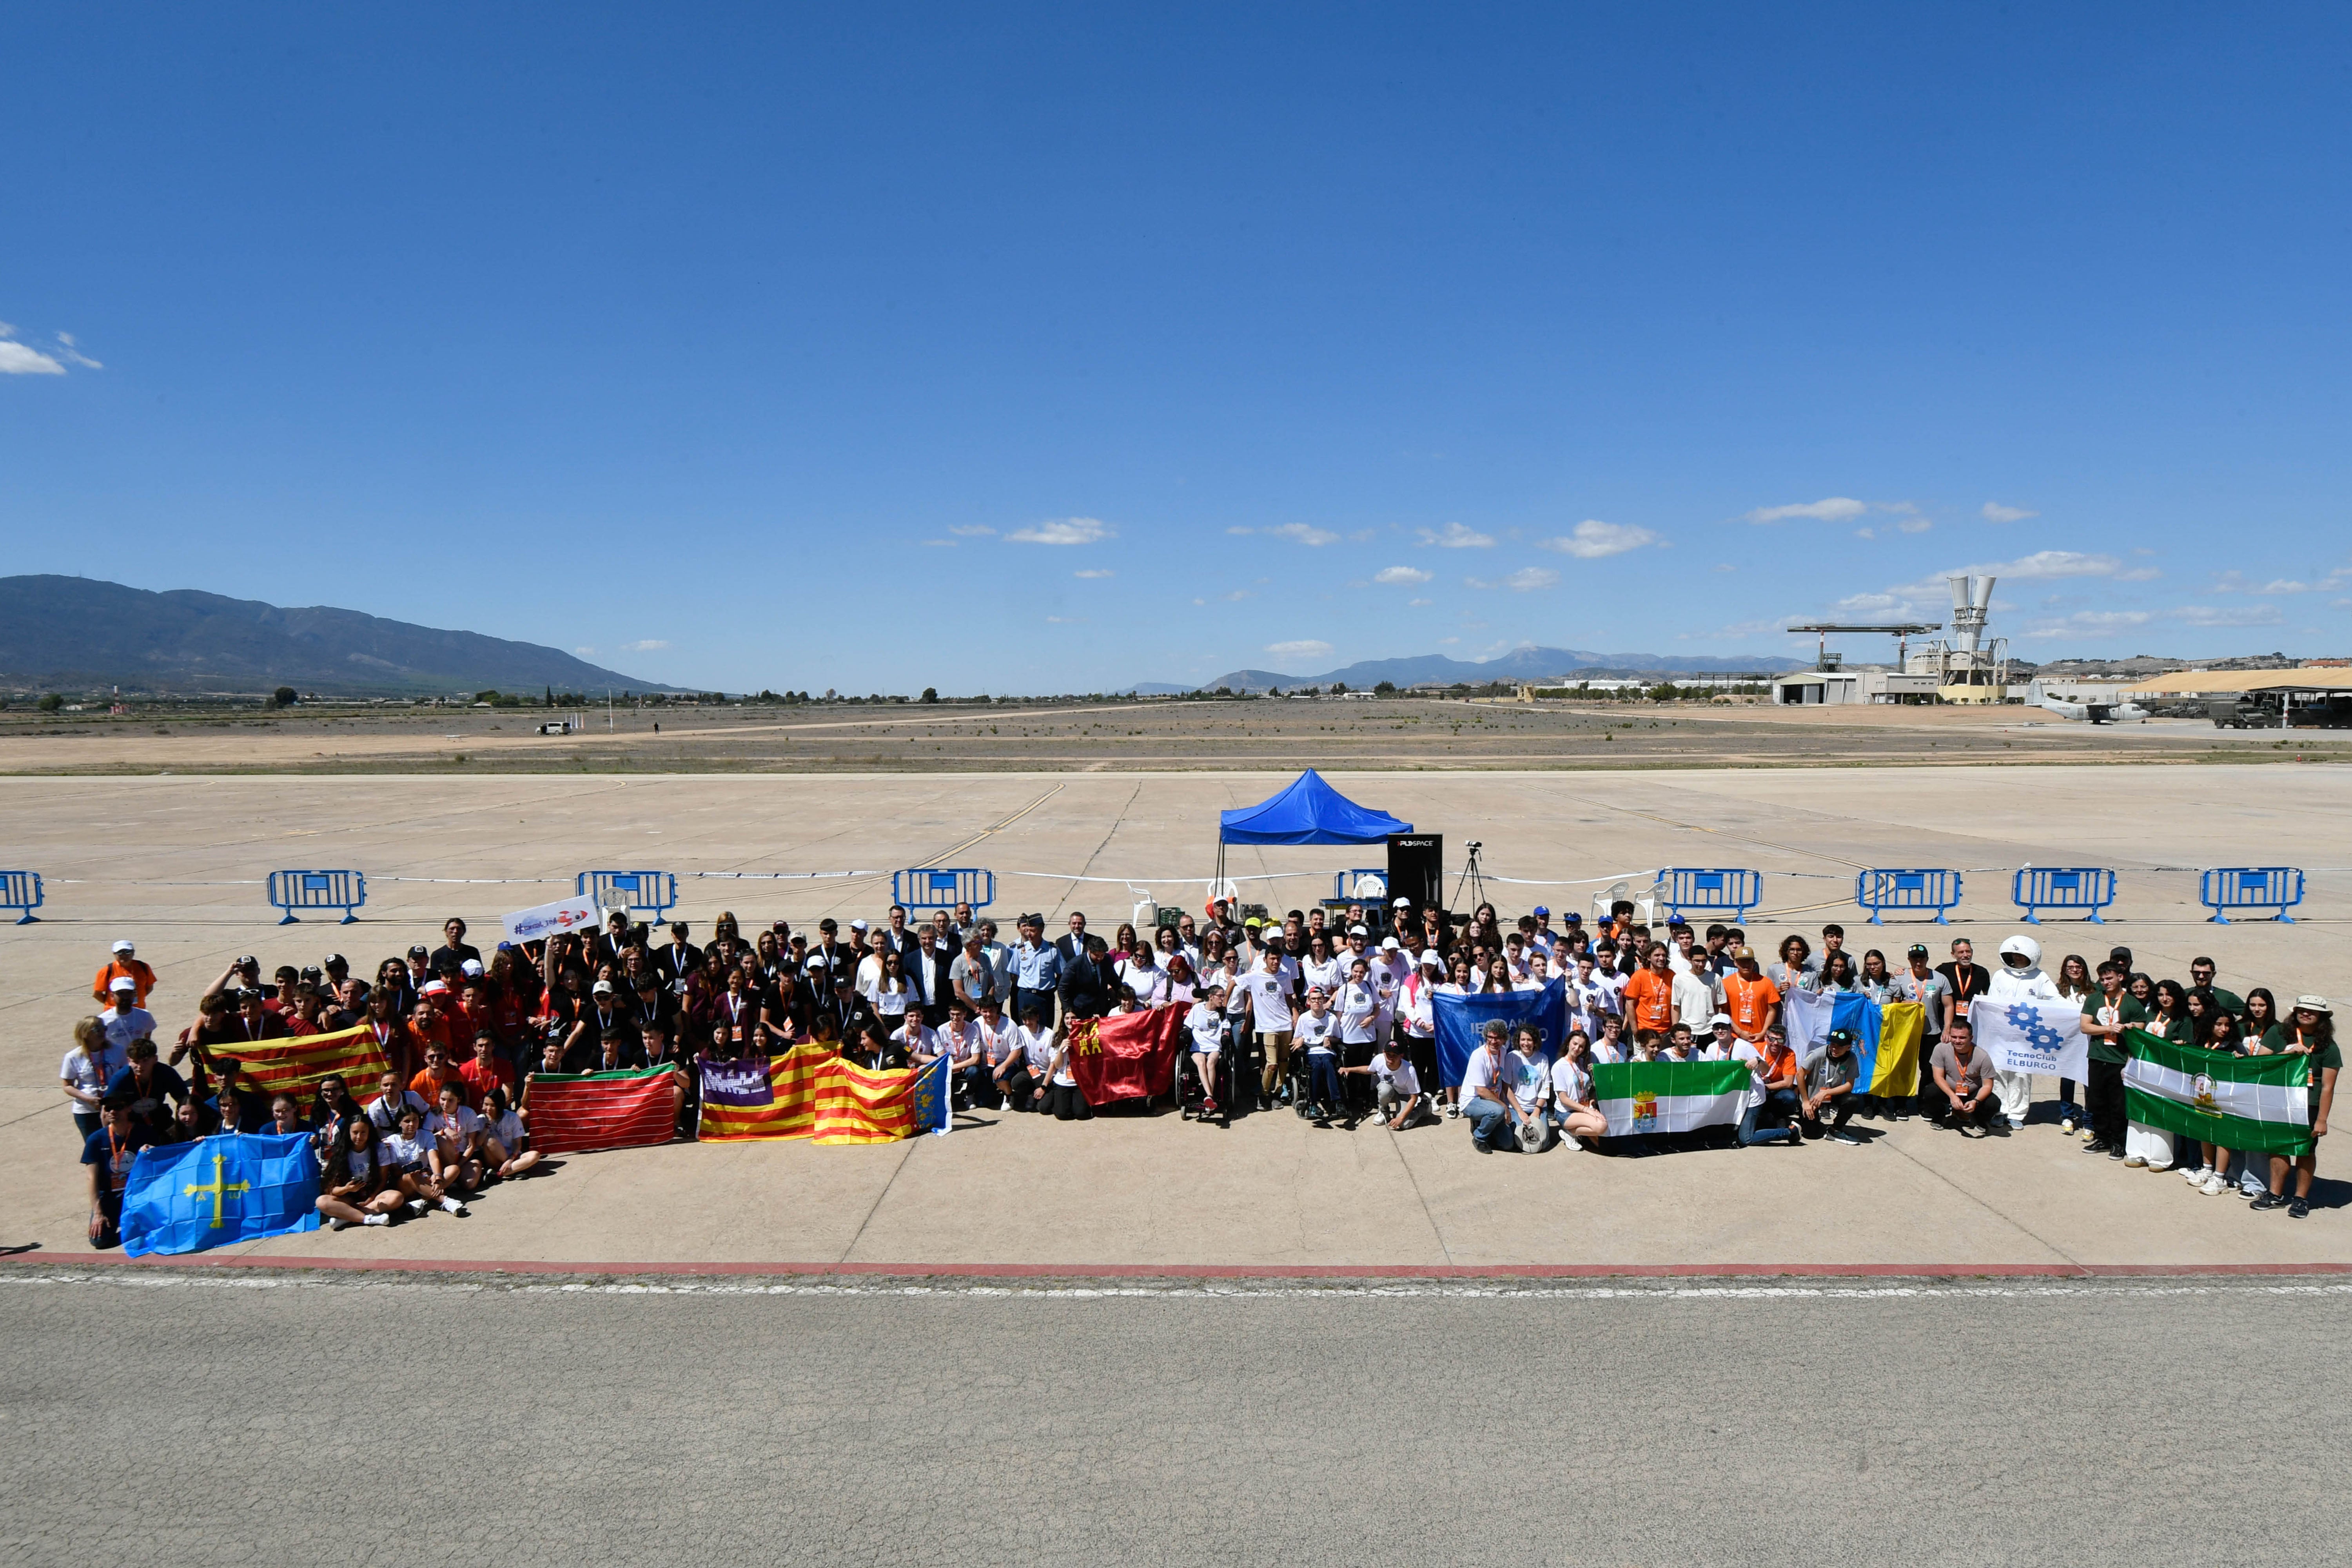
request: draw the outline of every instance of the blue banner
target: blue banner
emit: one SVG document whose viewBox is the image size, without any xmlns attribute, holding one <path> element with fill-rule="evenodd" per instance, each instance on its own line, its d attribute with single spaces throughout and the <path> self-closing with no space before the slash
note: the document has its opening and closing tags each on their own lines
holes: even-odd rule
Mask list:
<svg viewBox="0 0 2352 1568">
<path fill-rule="evenodd" d="M 945 1133 L 952 1130 L 951 1058 L 944 1053 L 914 1079 L 909 1092 L 914 1122 L 909 1137 L 926 1132 Z"/>
<path fill-rule="evenodd" d="M 1532 1023 L 1541 1031 L 1545 1051 L 1555 1058 L 1568 1035 L 1568 1014 L 1564 981 L 1554 978 L 1538 990 L 1460 994 L 1439 993 L 1432 998 L 1441 1080 L 1449 1088 L 1460 1085 L 1470 1054 L 1481 1045 L 1485 1025 L 1498 1019 L 1515 1030 L 1522 1023 Z"/>
<path fill-rule="evenodd" d="M 136 1155 L 124 1194 L 120 1232 L 128 1255 L 184 1254 L 236 1242 L 318 1228 L 319 1171 L 309 1134 L 209 1136 L 191 1143 L 146 1148 Z"/>
</svg>

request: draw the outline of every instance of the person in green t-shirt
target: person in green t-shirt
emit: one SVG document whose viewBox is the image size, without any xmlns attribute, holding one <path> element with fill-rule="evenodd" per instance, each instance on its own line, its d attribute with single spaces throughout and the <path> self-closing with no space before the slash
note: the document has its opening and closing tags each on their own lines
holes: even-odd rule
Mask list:
<svg viewBox="0 0 2352 1568">
<path fill-rule="evenodd" d="M 2191 988 L 2208 991 L 2219 1010 L 2228 1012 L 2238 1018 L 2242 1028 L 2245 1022 L 2246 1004 L 2239 995 L 2214 984 L 2217 969 L 2211 957 L 2200 955 L 2190 962 L 2189 969 Z"/>
<path fill-rule="evenodd" d="M 2090 1125 L 2086 1131 L 2085 1152 L 2105 1154 L 2117 1161 L 2125 1158 L 2126 1121 L 2123 1069 L 2129 1057 L 2121 1038 L 2126 1026 L 2146 1023 L 2147 1009 L 2125 990 L 2126 973 L 2124 966 L 2111 960 L 2098 966 L 2098 990 L 2083 1001 L 2084 1030 L 2089 1037 L 2089 1059 L 2085 1095 Z"/>
<path fill-rule="evenodd" d="M 2340 1051 L 2333 1033 L 2332 1008 L 2326 997 L 2314 994 L 2297 995 L 2291 1016 L 2264 1034 L 2263 1045 L 2267 1051 L 2305 1056 L 2309 1060 L 2305 1076 L 2313 1151 L 2292 1160 L 2295 1186 L 2292 1198 L 2286 1193 L 2290 1160 L 2282 1155 L 2271 1156 L 2271 1190 L 2252 1203 L 2252 1209 L 2286 1208 L 2291 1217 L 2305 1217 L 2315 1165 L 2316 1141 L 2326 1135 L 2333 1092 L 2341 1065 Z"/>
</svg>

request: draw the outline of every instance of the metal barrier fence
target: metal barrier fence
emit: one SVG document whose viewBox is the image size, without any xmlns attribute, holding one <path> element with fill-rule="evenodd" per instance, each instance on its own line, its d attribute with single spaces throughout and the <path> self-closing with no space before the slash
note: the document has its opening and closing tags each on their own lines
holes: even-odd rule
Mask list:
<svg viewBox="0 0 2352 1568">
<path fill-rule="evenodd" d="M 578 873 L 575 879 L 575 896 L 592 899 L 600 909 L 647 912 L 656 919 L 664 917 L 678 903 L 675 873 L 648 870 L 592 870 Z"/>
<path fill-rule="evenodd" d="M 16 924 L 36 923 L 38 918 L 32 911 L 41 906 L 44 899 L 43 882 L 40 874 L 26 870 L 0 871 L 0 911 L 16 911 L 19 915 Z"/>
<path fill-rule="evenodd" d="M 1876 868 L 1861 871 L 1856 877 L 1855 902 L 1870 912 L 1870 923 L 1884 924 L 1883 913 L 1933 911 L 1934 923 L 1948 924 L 1948 914 L 1961 900 L 1962 876 L 1958 870 L 1947 868 Z"/>
<path fill-rule="evenodd" d="M 1335 874 L 1333 901 L 1345 902 L 1376 900 L 1386 902 L 1388 896 L 1388 871 L 1384 868 L 1358 868 Z"/>
<path fill-rule="evenodd" d="M 1666 910 L 1669 919 L 1681 919 L 1686 911 L 1708 914 L 1727 914 L 1739 921 L 1760 900 L 1760 872 L 1740 868 L 1675 868 L 1660 869 L 1656 892 L 1657 902 Z"/>
<path fill-rule="evenodd" d="M 2286 910 L 2302 903 L 2305 890 L 2305 873 L 2299 868 L 2288 867 L 2222 868 L 2206 869 L 2200 875 L 2199 900 L 2212 911 L 2209 923 L 2231 923 L 2224 910 L 2275 909 L 2274 921 L 2295 923 Z"/>
<path fill-rule="evenodd" d="M 893 901 L 909 910 L 953 909 L 961 904 L 969 904 L 975 911 L 988 907 L 995 900 L 995 878 L 992 870 L 968 868 L 923 868 L 899 871 L 893 876 Z"/>
<path fill-rule="evenodd" d="M 297 923 L 297 910 L 342 910 L 341 924 L 356 921 L 355 910 L 365 903 L 365 876 L 357 870 L 343 869 L 332 870 L 284 869 L 270 873 L 267 885 L 268 901 L 283 912 L 279 924 Z"/>
<path fill-rule="evenodd" d="M 2080 910 L 2091 923 L 2105 923 L 2099 911 L 2116 900 L 2116 878 L 2113 869 L 2094 868 L 2027 868 L 2013 873 L 2011 899 L 2023 911 L 2024 922 L 2039 924 L 2038 910 Z"/>
</svg>

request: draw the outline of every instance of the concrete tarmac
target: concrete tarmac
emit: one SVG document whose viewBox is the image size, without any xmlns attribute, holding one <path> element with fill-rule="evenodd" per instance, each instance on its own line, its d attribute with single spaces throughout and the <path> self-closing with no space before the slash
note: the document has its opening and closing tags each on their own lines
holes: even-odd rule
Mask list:
<svg viewBox="0 0 2352 1568">
<path fill-rule="evenodd" d="M 2352 1512 L 2337 1472 L 2352 1288 L 2332 1284 L 1903 1285 L 1469 1291 L 1432 1286 L 1076 1292 L 617 1286 L 257 1278 L 2 1269 L 0 1470 L 10 1478 L 0 1561 L 44 1564 L 536 1563 L 2296 1563 L 2340 1561 Z"/>
</svg>

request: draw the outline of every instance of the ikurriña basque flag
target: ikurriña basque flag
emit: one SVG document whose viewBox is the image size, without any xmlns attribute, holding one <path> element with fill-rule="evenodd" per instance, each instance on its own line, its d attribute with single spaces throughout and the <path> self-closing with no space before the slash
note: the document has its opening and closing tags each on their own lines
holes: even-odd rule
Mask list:
<svg viewBox="0 0 2352 1568">
<path fill-rule="evenodd" d="M 1919 1092 L 1919 1048 L 1924 1037 L 1925 1008 L 1918 1003 L 1878 1004 L 1861 993 L 1798 993 L 1784 999 L 1784 1023 L 1790 1047 L 1801 1061 L 1809 1063 L 1825 1052 L 1828 1032 L 1840 1027 L 1853 1033 L 1859 1066 L 1855 1093 L 1902 1099 Z"/>
<path fill-rule="evenodd" d="M 188 1143 L 142 1149 L 135 1158 L 126 1186 L 120 1228 L 125 1252 L 131 1256 L 185 1254 L 231 1243 L 318 1228 L 320 1173 L 310 1134 L 218 1135 Z"/>
<path fill-rule="evenodd" d="M 1556 1057 L 1568 1037 L 1565 983 L 1556 977 L 1536 990 L 1458 994 L 1440 992 L 1433 996 L 1433 1012 L 1441 1081 L 1451 1088 L 1462 1082 L 1470 1055 L 1481 1046 L 1486 1023 L 1500 1020 L 1515 1032 L 1521 1024 L 1532 1023 L 1540 1030 L 1547 1056 Z"/>
</svg>

